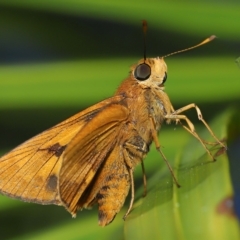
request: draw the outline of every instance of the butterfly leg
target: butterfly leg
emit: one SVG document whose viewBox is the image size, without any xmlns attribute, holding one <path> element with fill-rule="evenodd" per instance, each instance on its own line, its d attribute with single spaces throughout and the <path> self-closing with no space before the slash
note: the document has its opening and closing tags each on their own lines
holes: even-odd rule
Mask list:
<svg viewBox="0 0 240 240">
<path fill-rule="evenodd" d="M 181 120 L 185 120 L 186 124 L 187 122 L 188 127 L 183 125 L 182 125 L 184 129 L 185 129 L 197 139 L 201 143 L 205 150 L 210 156 L 213 160 L 213 161 L 217 161 L 216 160 L 209 150 L 204 142 L 196 132 L 193 124 L 185 115 L 176 115 L 168 114 L 170 115 L 166 115 L 165 118 L 168 119 L 174 120 L 175 119 Z M 221 146 L 223 145 L 221 142 Z M 220 142 L 219 139 L 218 142 Z M 225 149 L 225 146 L 224 147 Z"/>
<path fill-rule="evenodd" d="M 128 156 L 128 160 L 125 160 L 128 162 L 126 162 L 128 166 L 134 166 L 138 164 L 140 159 L 141 163 L 142 170 L 143 176 L 143 188 L 144 186 L 143 196 L 146 196 L 147 192 L 147 180 L 144 165 L 143 159 L 146 154 L 148 153 L 149 149 L 149 147 L 145 141 L 139 136 L 137 132 L 135 132 L 133 137 L 126 142 L 125 141 L 124 147 L 126 148 Z"/>
<path fill-rule="evenodd" d="M 223 147 L 226 149 L 226 147 L 215 135 L 207 123 L 203 118 L 201 111 L 197 105 L 193 103 L 191 104 L 189 104 L 177 110 L 176 110 L 169 115 L 179 115 L 181 113 L 193 108 L 195 108 L 195 109 L 197 113 L 198 118 L 205 126 L 211 135 L 217 142 L 218 143 Z M 188 123 L 189 127 L 190 127 L 190 130 L 194 129 L 194 128 L 193 124 L 191 122 L 184 119 Z M 190 122 L 191 124 L 189 125 L 189 123 Z M 177 119 L 178 121 L 180 120 L 178 119 Z M 191 125 L 193 126 L 189 126 Z"/>
<path fill-rule="evenodd" d="M 134 202 L 135 196 L 134 181 L 133 174 L 133 170 L 134 169 L 130 168 L 128 169 L 130 178 L 131 190 L 131 198 L 129 206 L 127 211 L 123 217 L 124 221 L 130 212 L 132 208 Z"/>
<path fill-rule="evenodd" d="M 149 150 L 149 147 L 145 141 L 139 136 L 137 132 L 134 132 L 133 136 L 126 142 L 124 143 L 123 154 L 124 155 L 124 159 L 128 168 L 130 178 L 131 190 L 131 198 L 128 210 L 127 211 L 123 218 L 125 220 L 132 208 L 134 201 L 135 196 L 134 187 L 134 183 L 133 170 L 136 165 L 141 161 L 142 168 L 143 172 L 144 195 L 145 196 L 147 191 L 145 170 L 143 160 L 144 156 L 146 155 Z"/>
<path fill-rule="evenodd" d="M 160 153 L 166 164 L 169 169 L 170 172 L 176 185 L 178 186 L 176 187 L 180 187 L 180 185 L 177 180 L 174 173 L 172 168 L 168 161 L 163 153 L 160 148 L 160 144 L 158 138 L 157 131 L 155 129 L 153 118 L 149 118 L 151 119 L 150 124 L 151 122 L 151 129 L 153 140 L 155 144 L 157 151 Z"/>
<path fill-rule="evenodd" d="M 142 159 L 141 164 L 143 176 L 143 188 L 144 188 L 143 192 L 143 196 L 144 198 L 147 194 L 147 181 L 145 169 L 143 160 Z"/>
</svg>

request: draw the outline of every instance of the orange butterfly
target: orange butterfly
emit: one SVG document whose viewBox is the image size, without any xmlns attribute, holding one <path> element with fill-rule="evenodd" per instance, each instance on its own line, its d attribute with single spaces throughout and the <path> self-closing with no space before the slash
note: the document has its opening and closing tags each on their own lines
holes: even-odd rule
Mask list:
<svg viewBox="0 0 240 240">
<path fill-rule="evenodd" d="M 136 165 L 141 163 L 143 168 L 143 159 L 149 151 L 150 144 L 154 141 L 157 149 L 166 160 L 160 149 L 160 145 L 157 136 L 163 121 L 167 122 L 184 120 L 187 124 L 182 126 L 197 138 L 203 145 L 207 152 L 211 155 L 205 144 L 196 133 L 193 125 L 187 117 L 181 113 L 191 108 L 196 108 L 199 118 L 219 144 L 225 147 L 215 136 L 203 118 L 199 109 L 194 103 L 175 111 L 167 95 L 164 91 L 164 83 L 167 78 L 167 66 L 162 58 L 144 58 L 133 66 L 129 76 L 120 86 L 113 97 L 98 103 L 77 114 L 36 136 L 14 149 L 9 153 L 0 158 L 0 191 L 5 195 L 25 201 L 43 204 L 50 204 L 63 205 L 74 217 L 79 209 L 88 208 L 98 203 L 99 213 L 99 225 L 104 226 L 112 221 L 123 205 L 130 188 L 132 196 L 129 208 L 125 216 L 130 212 L 134 199 L 134 186 L 133 171 Z M 197 45 L 198 46 L 210 41 L 212 37 Z M 171 168 L 168 164 L 169 169 L 173 173 Z"/>
</svg>

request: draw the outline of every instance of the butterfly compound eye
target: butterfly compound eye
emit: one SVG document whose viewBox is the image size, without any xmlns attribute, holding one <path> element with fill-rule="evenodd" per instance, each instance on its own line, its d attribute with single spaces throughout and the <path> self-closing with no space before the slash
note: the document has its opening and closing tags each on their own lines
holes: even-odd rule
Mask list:
<svg viewBox="0 0 240 240">
<path fill-rule="evenodd" d="M 138 80 L 143 81 L 147 79 L 148 79 L 151 74 L 151 70 L 150 66 L 144 63 L 139 65 L 138 65 L 135 70 L 134 73 L 135 78 Z"/>
<path fill-rule="evenodd" d="M 166 71 L 164 77 L 162 81 L 164 82 L 162 83 L 165 83 L 167 79 L 167 74 Z"/>
</svg>

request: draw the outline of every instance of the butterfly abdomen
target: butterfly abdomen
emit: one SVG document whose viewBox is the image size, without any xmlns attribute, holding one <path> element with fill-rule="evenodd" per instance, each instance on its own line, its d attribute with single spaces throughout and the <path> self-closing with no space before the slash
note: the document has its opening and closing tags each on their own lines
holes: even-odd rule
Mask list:
<svg viewBox="0 0 240 240">
<path fill-rule="evenodd" d="M 110 223 L 114 219 L 115 215 L 119 212 L 123 205 L 128 194 L 130 186 L 130 179 L 128 171 L 126 165 L 122 165 L 120 170 L 119 168 L 115 169 L 115 172 L 111 170 L 112 174 L 107 177 L 105 181 L 105 185 L 103 186 L 102 187 L 96 196 L 96 199 L 98 203 L 99 207 L 98 206 L 99 211 L 98 216 L 99 220 L 99 224 L 100 226 L 104 226 Z"/>
</svg>

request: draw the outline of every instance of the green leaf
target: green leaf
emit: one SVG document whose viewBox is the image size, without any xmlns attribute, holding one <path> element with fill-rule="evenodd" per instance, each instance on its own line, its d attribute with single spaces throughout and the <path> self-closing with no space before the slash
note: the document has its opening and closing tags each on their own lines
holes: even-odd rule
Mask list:
<svg viewBox="0 0 240 240">
<path fill-rule="evenodd" d="M 227 197 L 232 196 L 232 192 L 227 155 L 219 146 L 215 146 L 211 147 L 212 154 L 218 153 L 217 161 L 214 163 L 199 142 L 191 135 L 189 141 L 180 154 L 176 158 L 176 175 L 181 185 L 179 189 L 172 183 L 171 176 L 166 176 L 166 172 L 161 171 L 156 173 L 150 178 L 148 183 L 149 191 L 145 198 L 140 198 L 135 204 L 133 210 L 127 219 L 125 225 L 125 239 L 219 239 L 239 239 L 239 231 L 237 219 L 218 213 L 218 205 Z M 210 125 L 216 135 L 222 139 L 226 134 L 226 127 L 233 111 L 228 110 L 216 118 Z M 208 134 L 205 128 L 200 134 L 203 138 L 209 140 L 205 137 Z"/>
</svg>

